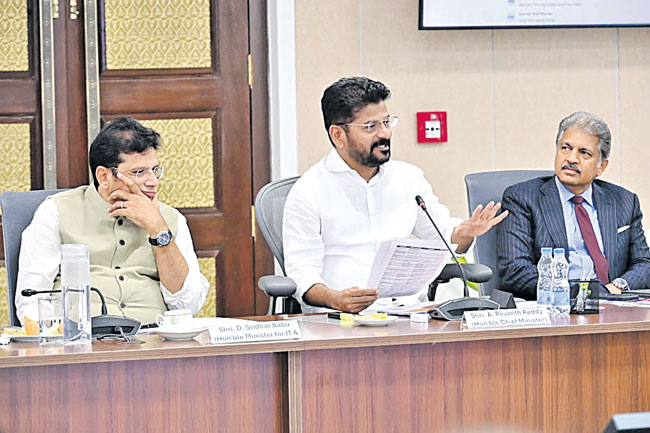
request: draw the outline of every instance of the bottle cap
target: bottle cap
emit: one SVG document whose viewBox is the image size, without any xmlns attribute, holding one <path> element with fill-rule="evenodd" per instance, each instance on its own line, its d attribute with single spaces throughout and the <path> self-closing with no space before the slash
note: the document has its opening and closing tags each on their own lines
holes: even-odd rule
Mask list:
<svg viewBox="0 0 650 433">
<path fill-rule="evenodd" d="M 553 249 L 549 247 L 545 247 L 541 248 L 541 253 L 544 254 L 549 254 L 553 252 Z"/>
<path fill-rule="evenodd" d="M 554 250 L 554 254 L 562 254 L 562 256 L 565 252 L 564 248 L 555 248 Z"/>
<path fill-rule="evenodd" d="M 87 244 L 62 244 L 62 258 L 82 258 L 89 259 L 89 250 Z"/>
</svg>

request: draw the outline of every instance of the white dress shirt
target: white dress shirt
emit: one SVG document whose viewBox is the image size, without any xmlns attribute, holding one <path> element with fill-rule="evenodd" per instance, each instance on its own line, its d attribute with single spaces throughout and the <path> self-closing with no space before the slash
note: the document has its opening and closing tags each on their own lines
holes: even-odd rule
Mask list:
<svg viewBox="0 0 650 433">
<path fill-rule="evenodd" d="M 390 161 L 380 166 L 377 174 L 367 182 L 354 170 L 349 167 L 333 148 L 329 155 L 305 172 L 292 188 L 285 204 L 283 223 L 283 242 L 286 273 L 297 283 L 296 299 L 300 301 L 304 312 L 320 311 L 324 309 L 305 305 L 302 295 L 315 284 L 321 283 L 332 289 L 340 291 L 353 286 L 366 287 L 379 241 L 408 238 L 412 235 L 425 239 L 438 239 L 439 237 L 426 216 L 416 203 L 415 195 L 422 196 L 432 217 L 448 241 L 454 229 L 463 220 L 451 217 L 448 210 L 433 193 L 431 186 L 425 179 L 421 169 L 402 161 Z"/>
<path fill-rule="evenodd" d="M 61 242 L 59 232 L 59 216 L 57 207 L 53 200 L 45 200 L 36 211 L 30 225 L 23 231 L 19 261 L 18 284 L 15 298 L 17 315 L 22 323 L 24 314 L 36 320 L 38 315 L 37 302 L 37 296 L 25 297 L 20 294 L 23 289 L 48 290 L 52 289 L 54 281 L 58 274 L 61 261 Z M 174 235 L 175 242 L 186 261 L 188 265 L 188 274 L 181 289 L 174 293 L 166 289 L 161 282 L 160 287 L 163 298 L 169 309 L 190 309 L 194 315 L 199 312 L 205 300 L 209 287 L 209 281 L 200 273 L 198 260 L 194 250 L 187 222 L 184 216 L 178 211 L 178 233 Z"/>
</svg>

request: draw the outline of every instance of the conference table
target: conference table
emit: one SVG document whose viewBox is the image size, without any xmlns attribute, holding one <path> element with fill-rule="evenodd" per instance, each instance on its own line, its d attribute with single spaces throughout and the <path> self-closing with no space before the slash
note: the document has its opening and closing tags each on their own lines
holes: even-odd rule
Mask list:
<svg viewBox="0 0 650 433">
<path fill-rule="evenodd" d="M 607 304 L 598 315 L 573 315 L 550 326 L 507 329 L 466 330 L 457 322 L 414 323 L 405 318 L 384 327 L 345 326 L 323 315 L 256 317 L 251 320 L 298 320 L 302 339 L 278 341 L 211 345 L 207 331 L 190 341 L 164 341 L 156 335 L 138 336 L 143 345 L 96 341 L 89 347 L 40 346 L 36 343 L 13 343 L 0 347 L 0 432 L 437 432 L 602 432 L 613 413 L 650 411 L 650 309 Z"/>
</svg>

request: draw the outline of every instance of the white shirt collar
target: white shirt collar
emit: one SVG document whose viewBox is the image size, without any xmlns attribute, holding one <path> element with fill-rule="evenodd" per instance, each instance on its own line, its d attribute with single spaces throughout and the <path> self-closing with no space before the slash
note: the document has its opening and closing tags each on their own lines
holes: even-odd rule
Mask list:
<svg viewBox="0 0 650 433">
<path fill-rule="evenodd" d="M 349 166 L 343 159 L 335 148 L 332 148 L 329 154 L 326 159 L 325 164 L 328 171 L 333 172 L 352 172 L 358 176 L 360 176 L 358 172 Z M 381 177 L 385 170 L 385 166 L 391 162 L 387 160 L 387 162 L 379 166 L 379 169 L 376 175 L 372 177 L 370 181 L 375 181 Z"/>
</svg>

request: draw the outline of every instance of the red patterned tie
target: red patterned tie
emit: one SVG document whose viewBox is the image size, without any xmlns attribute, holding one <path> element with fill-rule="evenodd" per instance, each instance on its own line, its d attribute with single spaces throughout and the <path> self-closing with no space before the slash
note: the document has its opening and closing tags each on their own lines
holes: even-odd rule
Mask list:
<svg viewBox="0 0 650 433">
<path fill-rule="evenodd" d="M 601 252 L 595 235 L 594 230 L 587 212 L 582 205 L 584 198 L 579 196 L 575 196 L 570 199 L 575 205 L 575 211 L 579 227 L 585 244 L 594 264 L 598 279 L 604 284 L 609 284 L 608 269 L 608 261 Z"/>
</svg>

